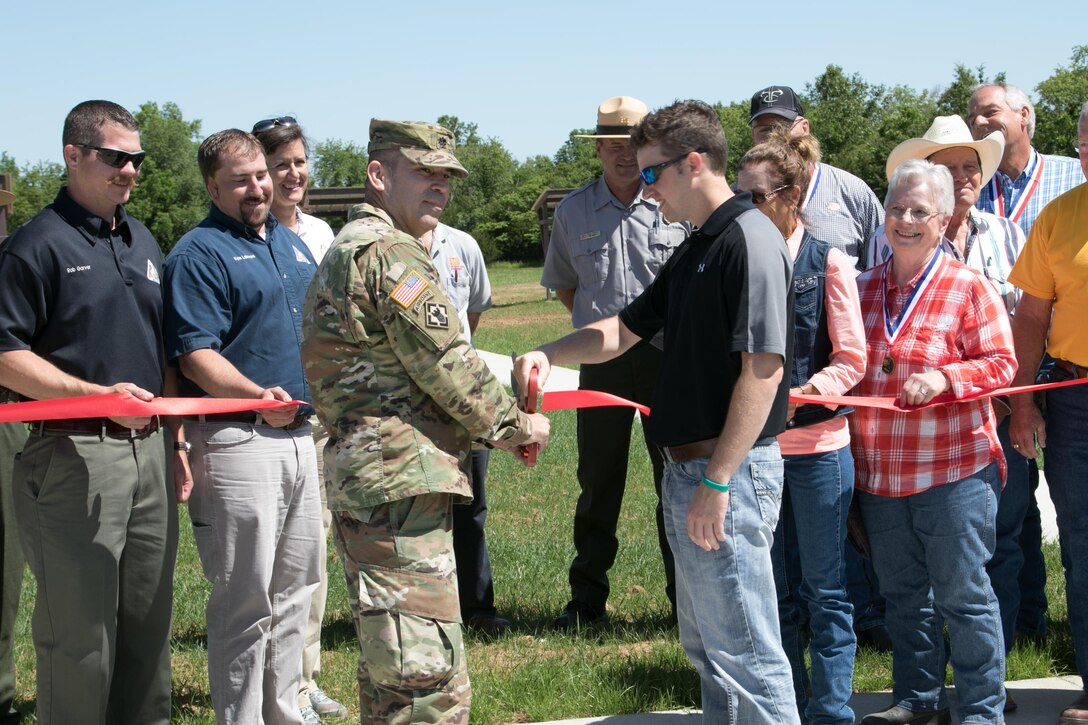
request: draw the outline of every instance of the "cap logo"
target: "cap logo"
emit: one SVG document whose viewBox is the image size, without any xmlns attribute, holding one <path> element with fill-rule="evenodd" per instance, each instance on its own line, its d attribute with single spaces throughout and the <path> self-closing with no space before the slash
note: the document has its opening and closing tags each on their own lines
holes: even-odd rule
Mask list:
<svg viewBox="0 0 1088 725">
<path fill-rule="evenodd" d="M 761 93 L 762 100 L 767 103 L 772 103 L 785 93 L 780 89 L 767 89 Z"/>
<path fill-rule="evenodd" d="M 620 117 L 619 121 L 621 125 L 630 125 L 628 117 L 624 116 L 620 116 Z"/>
<path fill-rule="evenodd" d="M 445 136 L 439 136 L 437 141 L 437 145 L 441 148 L 445 148 L 447 145 L 447 140 Z"/>
</svg>

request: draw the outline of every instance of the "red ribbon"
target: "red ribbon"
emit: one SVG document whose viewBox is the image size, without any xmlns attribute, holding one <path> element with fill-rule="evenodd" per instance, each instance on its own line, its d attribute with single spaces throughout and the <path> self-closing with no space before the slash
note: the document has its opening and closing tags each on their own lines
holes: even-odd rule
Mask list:
<svg viewBox="0 0 1088 725">
<path fill-rule="evenodd" d="M 0 422 L 23 422 L 79 418 L 173 416 L 190 416 L 283 408 L 306 403 L 302 401 L 286 402 L 268 399 L 192 398 L 156 398 L 149 402 L 141 401 L 126 392 L 101 395 L 85 396 L 16 403 L 0 405 Z"/>
<path fill-rule="evenodd" d="M 1058 382 L 975 392 L 961 398 L 954 398 L 949 394 L 943 394 L 922 405 L 914 406 L 901 406 L 895 397 L 836 396 L 814 395 L 791 395 L 789 399 L 792 403 L 830 404 L 883 409 L 903 413 L 911 413 L 931 407 L 1013 394 L 1021 394 L 1088 383 L 1088 377 Z M 631 407 L 648 416 L 651 412 L 648 407 L 608 393 L 589 390 L 547 392 L 543 393 L 542 410 L 546 411 L 613 406 Z"/>
</svg>

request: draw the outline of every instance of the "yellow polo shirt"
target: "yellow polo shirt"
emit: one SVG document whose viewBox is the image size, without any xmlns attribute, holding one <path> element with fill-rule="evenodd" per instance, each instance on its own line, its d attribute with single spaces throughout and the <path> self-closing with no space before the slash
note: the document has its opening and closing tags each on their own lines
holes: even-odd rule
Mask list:
<svg viewBox="0 0 1088 725">
<path fill-rule="evenodd" d="M 1009 276 L 1010 281 L 1025 292 L 1039 298 L 1053 300 L 1053 313 L 1047 350 L 1051 356 L 1069 361 L 1081 366 L 1088 366 L 1088 255 L 1088 184 L 1081 184 L 1051 201 L 1040 214 L 1032 227 L 1027 242 Z"/>
</svg>

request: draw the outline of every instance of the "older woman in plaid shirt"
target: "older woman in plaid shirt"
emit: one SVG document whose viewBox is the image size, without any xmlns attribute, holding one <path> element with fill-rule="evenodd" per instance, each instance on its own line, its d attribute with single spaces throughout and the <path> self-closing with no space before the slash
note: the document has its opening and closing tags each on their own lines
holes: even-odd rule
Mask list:
<svg viewBox="0 0 1088 725">
<path fill-rule="evenodd" d="M 1004 650 L 997 602 L 984 566 L 994 551 L 996 504 L 1006 470 L 989 400 L 961 400 L 974 393 L 1007 385 L 1017 370 L 1010 325 L 1003 301 L 990 282 L 939 248 L 953 209 L 953 182 L 948 169 L 919 159 L 901 164 L 892 176 L 885 206 L 887 235 L 894 254 L 889 260 L 860 275 L 858 283 L 867 341 L 867 373 L 854 392 L 863 396 L 896 396 L 903 406 L 920 406 L 940 396 L 950 403 L 908 413 L 859 407 L 850 424 L 856 468 L 856 488 L 883 596 L 887 598 L 887 624 L 893 643 L 893 707 L 862 719 L 863 724 L 908 723 L 943 725 L 951 721 L 944 690 L 945 661 L 943 623 L 948 624 L 961 723 L 1003 723 Z"/>
</svg>

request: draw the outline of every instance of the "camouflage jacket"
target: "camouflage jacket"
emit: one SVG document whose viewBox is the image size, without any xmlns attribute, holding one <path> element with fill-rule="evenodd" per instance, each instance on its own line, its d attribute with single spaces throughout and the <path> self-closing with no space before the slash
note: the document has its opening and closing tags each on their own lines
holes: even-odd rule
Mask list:
<svg viewBox="0 0 1088 725">
<path fill-rule="evenodd" d="M 450 492 L 468 500 L 472 495 L 467 473 L 472 439 L 525 441 L 531 430 L 529 420 L 460 332 L 456 310 L 447 297 L 426 250 L 418 240 L 394 228 L 390 216 L 378 208 L 362 204 L 354 210 L 358 216 L 341 230 L 319 267 L 304 305 L 302 358 L 318 417 L 330 435 L 325 451 L 327 495 L 330 510 L 347 512 L 429 492 Z"/>
</svg>

